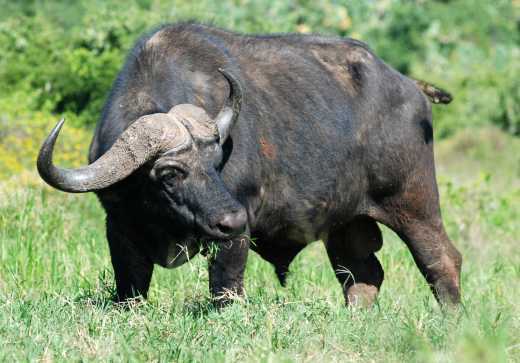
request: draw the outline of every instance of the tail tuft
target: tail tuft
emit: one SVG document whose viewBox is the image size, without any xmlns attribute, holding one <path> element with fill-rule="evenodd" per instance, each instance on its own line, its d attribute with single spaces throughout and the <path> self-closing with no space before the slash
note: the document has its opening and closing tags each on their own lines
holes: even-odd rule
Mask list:
<svg viewBox="0 0 520 363">
<path fill-rule="evenodd" d="M 453 99 L 452 95 L 446 91 L 443 90 L 431 84 L 421 80 L 417 80 L 413 79 L 416 84 L 426 96 L 430 99 L 432 103 L 437 104 L 449 104 Z"/>
</svg>

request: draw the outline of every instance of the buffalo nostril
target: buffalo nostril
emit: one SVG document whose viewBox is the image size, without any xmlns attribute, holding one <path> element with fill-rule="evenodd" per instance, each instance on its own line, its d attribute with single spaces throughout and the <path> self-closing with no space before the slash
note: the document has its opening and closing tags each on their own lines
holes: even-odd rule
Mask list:
<svg viewBox="0 0 520 363">
<path fill-rule="evenodd" d="M 238 233 L 242 233 L 245 229 L 247 221 L 247 216 L 244 210 L 239 212 L 226 214 L 217 224 L 216 226 L 219 230 L 221 232 L 228 235 Z"/>
</svg>

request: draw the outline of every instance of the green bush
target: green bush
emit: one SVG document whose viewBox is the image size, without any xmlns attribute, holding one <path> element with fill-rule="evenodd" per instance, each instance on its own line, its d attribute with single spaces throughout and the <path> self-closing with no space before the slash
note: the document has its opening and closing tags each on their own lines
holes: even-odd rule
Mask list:
<svg viewBox="0 0 520 363">
<path fill-rule="evenodd" d="M 204 0 L 196 2 L 184 0 L 136 0 L 123 3 L 118 1 L 85 1 L 68 2 L 57 0 L 42 2 L 29 1 L 9 2 L 0 0 L 0 6 L 6 10 L 0 17 L 0 87 L 4 100 L 22 92 L 25 109 L 57 113 L 74 113 L 78 124 L 91 125 L 97 121 L 103 103 L 117 72 L 121 67 L 127 52 L 142 33 L 162 23 L 193 19 L 244 32 L 317 32 L 359 38 L 365 41 L 386 61 L 404 73 L 436 83 L 452 92 L 456 100 L 448 107 L 435 109 L 437 136 L 444 137 L 459 129 L 493 123 L 516 135 L 520 133 L 519 45 L 520 39 L 515 15 L 520 9 L 518 2 L 474 0 L 429 1 L 389 0 L 374 2 L 327 0 L 320 1 L 300 0 L 238 0 L 219 2 Z"/>
</svg>

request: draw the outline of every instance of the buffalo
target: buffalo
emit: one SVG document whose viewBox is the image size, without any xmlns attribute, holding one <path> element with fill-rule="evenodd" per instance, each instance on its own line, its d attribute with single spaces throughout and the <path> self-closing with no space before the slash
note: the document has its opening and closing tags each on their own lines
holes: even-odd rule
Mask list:
<svg viewBox="0 0 520 363">
<path fill-rule="evenodd" d="M 370 305 L 376 298 L 384 278 L 383 269 L 375 254 L 383 246 L 379 222 L 396 232 L 405 243 L 438 301 L 443 305 L 459 304 L 461 256 L 446 234 L 441 217 L 434 163 L 431 103 L 449 103 L 452 96 L 428 83 L 408 78 L 383 62 L 362 42 L 348 38 L 294 34 L 245 35 L 193 22 L 163 26 L 138 40 L 113 85 L 94 134 L 89 153 L 89 165 L 71 170 L 53 165 L 53 148 L 64 121 L 60 121 L 43 143 L 36 165 L 42 178 L 53 187 L 69 193 L 95 192 L 106 212 L 106 229 L 119 301 L 147 295 L 154 264 L 173 269 L 200 253 L 208 255 L 210 292 L 218 304 L 224 304 L 243 293 L 244 270 L 250 248 L 272 264 L 283 286 L 292 260 L 311 241 L 322 240 L 348 304 Z"/>
</svg>

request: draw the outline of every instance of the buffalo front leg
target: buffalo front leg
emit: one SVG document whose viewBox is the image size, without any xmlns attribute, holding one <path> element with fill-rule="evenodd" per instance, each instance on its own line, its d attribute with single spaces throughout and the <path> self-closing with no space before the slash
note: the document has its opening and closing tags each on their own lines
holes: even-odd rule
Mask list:
<svg viewBox="0 0 520 363">
<path fill-rule="evenodd" d="M 116 300 L 120 302 L 140 296 L 146 299 L 153 270 L 153 264 L 145 254 L 139 248 L 136 241 L 129 237 L 135 238 L 131 228 L 123 232 L 124 228 L 113 218 L 107 217 L 107 237 L 109 244 L 111 259 L 114 271 L 117 293 Z"/>
<path fill-rule="evenodd" d="M 208 259 L 209 267 L 209 286 L 212 297 L 217 306 L 223 306 L 231 302 L 236 296 L 242 296 L 244 292 L 243 283 L 244 274 L 250 243 L 248 237 L 240 237 L 225 242 L 212 244 Z"/>
<path fill-rule="evenodd" d="M 360 217 L 355 219 L 345 227 L 332 233 L 326 243 L 327 252 L 337 278 L 342 286 L 345 298 L 346 304 L 367 307 L 373 304 L 377 297 L 379 290 L 384 278 L 384 273 L 381 265 L 374 253 L 380 249 L 382 245 L 382 237 L 381 232 L 375 221 L 366 217 Z"/>
</svg>

